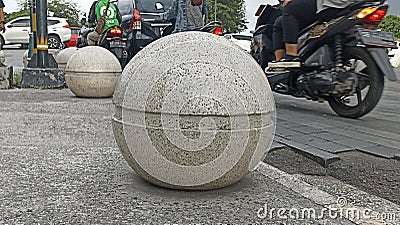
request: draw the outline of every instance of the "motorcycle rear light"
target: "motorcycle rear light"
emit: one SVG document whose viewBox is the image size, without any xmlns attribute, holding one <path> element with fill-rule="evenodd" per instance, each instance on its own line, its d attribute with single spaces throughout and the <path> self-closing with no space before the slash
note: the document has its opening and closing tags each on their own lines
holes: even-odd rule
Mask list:
<svg viewBox="0 0 400 225">
<path fill-rule="evenodd" d="M 387 9 L 379 9 L 377 10 L 373 13 L 367 17 L 368 22 L 378 23 L 382 22 L 382 21 L 386 15 L 387 13 Z"/>
<path fill-rule="evenodd" d="M 380 7 L 369 7 L 364 9 L 355 16 L 359 19 L 364 19 L 367 23 L 378 24 L 383 20 L 387 13 L 387 6 L 386 8 L 384 7 L 378 8 Z"/>
<path fill-rule="evenodd" d="M 364 9 L 355 16 L 359 19 L 363 19 L 375 12 L 378 8 L 379 7 L 369 7 Z"/>
<path fill-rule="evenodd" d="M 217 27 L 214 31 L 213 33 L 216 35 L 221 36 L 222 36 L 223 32 L 223 28 L 221 27 Z"/>
<path fill-rule="evenodd" d="M 122 36 L 123 32 L 124 31 L 120 28 L 116 27 L 117 28 L 111 28 L 110 30 L 110 34 L 116 36 Z"/>
<path fill-rule="evenodd" d="M 140 11 L 136 9 L 135 9 L 130 26 L 130 30 L 141 30 L 141 25 L 142 19 L 140 13 Z"/>
</svg>

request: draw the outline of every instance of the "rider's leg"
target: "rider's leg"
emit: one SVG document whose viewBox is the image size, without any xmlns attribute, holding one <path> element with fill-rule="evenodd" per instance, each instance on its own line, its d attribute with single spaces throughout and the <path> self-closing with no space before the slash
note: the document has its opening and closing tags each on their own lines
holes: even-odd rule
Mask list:
<svg viewBox="0 0 400 225">
<path fill-rule="evenodd" d="M 295 44 L 285 43 L 286 54 L 290 56 L 294 56 L 294 57 L 298 55 L 298 44 Z"/>
<path fill-rule="evenodd" d="M 275 63 L 270 63 L 268 66 L 272 68 L 283 67 L 300 67 L 301 63 L 297 57 L 298 53 L 298 45 L 297 43 L 300 30 L 311 24 L 317 20 L 317 13 L 316 0 L 297 0 L 291 2 L 285 7 L 281 20 L 282 32 L 283 40 L 286 53 L 283 59 Z"/>
<path fill-rule="evenodd" d="M 275 54 L 275 60 L 277 61 L 281 60 L 284 56 L 285 52 L 285 46 L 283 42 L 282 25 L 282 16 L 280 17 L 278 17 L 275 22 L 273 28 L 273 47 Z"/>
<path fill-rule="evenodd" d="M 286 44 L 286 54 L 292 56 L 297 56 L 298 52 L 298 47 L 297 43 L 298 37 L 300 30 L 308 26 L 318 19 L 316 13 L 317 9 L 316 4 L 316 0 L 297 0 L 288 4 L 284 9 L 282 20 L 283 36 L 283 40 Z"/>
</svg>

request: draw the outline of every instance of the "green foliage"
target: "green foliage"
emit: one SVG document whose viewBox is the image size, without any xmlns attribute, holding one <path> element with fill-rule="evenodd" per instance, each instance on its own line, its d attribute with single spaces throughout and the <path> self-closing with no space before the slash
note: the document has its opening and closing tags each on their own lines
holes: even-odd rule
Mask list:
<svg viewBox="0 0 400 225">
<path fill-rule="evenodd" d="M 11 87 L 20 87 L 22 80 L 22 74 L 20 73 L 15 73 L 17 74 L 13 74 L 12 83 L 11 82 Z"/>
<path fill-rule="evenodd" d="M 77 4 L 71 1 L 61 0 L 48 0 L 48 10 L 54 13 L 54 17 L 66 18 L 71 26 L 79 26 L 79 17 L 80 11 Z"/>
<path fill-rule="evenodd" d="M 79 17 L 80 11 L 77 4 L 73 2 L 65 0 L 48 0 L 47 3 L 48 11 L 49 11 L 54 13 L 54 17 L 66 18 L 71 26 L 78 26 L 79 24 Z M 19 10 L 16 12 L 11 13 L 7 14 L 6 12 L 6 20 L 9 21 L 22 16 L 29 16 L 30 14 L 30 1 L 28 0 L 18 0 L 18 4 Z"/>
<path fill-rule="evenodd" d="M 380 29 L 387 32 L 392 32 L 395 38 L 398 39 L 400 38 L 400 18 L 394 15 L 389 15 L 385 17 L 385 18 L 379 26 Z"/>
<path fill-rule="evenodd" d="M 246 19 L 245 0 L 217 0 L 217 20 L 222 22 L 224 29 L 226 33 L 233 33 L 240 32 L 247 29 L 246 23 L 247 23 Z M 214 21 L 215 13 L 215 0 L 207 0 L 208 17 L 208 21 Z"/>
</svg>

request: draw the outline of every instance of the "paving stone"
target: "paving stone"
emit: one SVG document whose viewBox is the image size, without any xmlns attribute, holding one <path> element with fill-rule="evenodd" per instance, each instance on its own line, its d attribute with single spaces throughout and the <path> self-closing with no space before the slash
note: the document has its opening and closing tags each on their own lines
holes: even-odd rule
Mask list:
<svg viewBox="0 0 400 225">
<path fill-rule="evenodd" d="M 322 122 L 310 122 L 312 123 L 308 123 L 307 125 L 312 127 L 324 130 L 325 129 L 333 128 L 334 126 L 326 124 Z"/>
<path fill-rule="evenodd" d="M 315 161 L 321 165 L 325 167 L 326 167 L 331 163 L 340 159 L 340 157 L 331 153 L 322 150 L 309 145 L 304 144 L 299 142 L 288 140 L 283 140 L 282 144 L 283 143 L 303 155 Z"/>
<path fill-rule="evenodd" d="M 322 142 L 326 141 L 326 140 L 306 134 L 298 134 L 300 135 L 293 136 L 291 139 L 299 142 L 305 144 L 309 144 L 311 142 L 317 141 L 318 143 L 318 141 Z"/>
<path fill-rule="evenodd" d="M 283 143 L 286 139 L 281 137 L 277 135 L 275 135 L 273 140 L 275 141 L 273 142 Z"/>
<path fill-rule="evenodd" d="M 381 157 L 388 158 L 397 158 L 400 154 L 400 149 L 398 148 L 392 148 L 387 146 L 383 146 L 382 145 L 378 146 L 366 147 L 358 149 L 359 150 L 365 153 Z"/>
<path fill-rule="evenodd" d="M 378 144 L 367 141 L 365 141 L 353 138 L 346 138 L 344 139 L 336 140 L 333 142 L 340 144 L 351 147 L 354 149 L 358 149 L 366 147 L 371 147 L 380 145 Z"/>
<path fill-rule="evenodd" d="M 363 133 L 352 131 L 347 130 L 339 128 L 334 128 L 336 129 L 332 129 L 331 132 L 336 134 L 343 135 L 354 138 L 360 140 L 367 140 L 370 142 L 390 147 L 396 148 L 399 146 L 400 146 L 400 137 L 397 139 L 392 139 L 385 137 L 381 137 L 373 135 Z"/>
<path fill-rule="evenodd" d="M 292 148 L 300 150 L 303 149 L 307 149 L 312 147 L 312 146 L 301 143 L 296 141 L 290 140 L 285 139 L 287 140 L 282 140 L 282 142 L 281 143 L 286 145 Z"/>
<path fill-rule="evenodd" d="M 304 144 L 309 145 L 316 148 L 333 153 L 345 152 L 346 151 L 354 150 L 354 148 L 340 144 L 330 141 L 316 137 L 314 137 L 309 135 L 306 135 L 302 136 L 294 137 L 293 140 L 297 141 Z"/>
<path fill-rule="evenodd" d="M 271 148 L 271 151 L 279 149 L 286 147 L 287 146 L 274 140 L 272 144 L 270 150 Z"/>
<path fill-rule="evenodd" d="M 340 158 L 339 156 L 322 150 L 317 148 L 311 147 L 312 148 L 307 148 L 299 150 L 298 152 L 315 161 L 326 168 L 329 164 L 338 160 L 340 160 Z"/>
<path fill-rule="evenodd" d="M 334 133 L 327 131 L 325 131 L 320 133 L 315 133 L 311 134 L 312 136 L 320 138 L 327 140 L 333 141 L 345 139 L 350 137 L 348 136 L 346 136 Z"/>
<path fill-rule="evenodd" d="M 380 130 L 381 129 L 376 129 L 369 127 L 367 127 L 367 123 L 363 126 L 358 125 L 353 123 L 345 122 L 338 120 L 327 120 L 327 124 L 335 125 L 335 127 L 339 130 L 344 130 L 348 132 L 364 134 L 369 135 L 378 136 L 386 138 L 391 138 L 396 140 L 400 140 L 400 134 L 395 132 L 399 132 L 394 130 L 392 132 Z M 332 130 L 336 130 L 335 128 Z M 373 121 L 376 122 L 378 121 Z"/>
<path fill-rule="evenodd" d="M 348 151 L 355 150 L 354 148 L 340 144 L 339 144 L 332 142 L 329 141 L 325 142 L 319 142 L 313 141 L 315 142 L 309 143 L 309 144 L 317 148 L 327 151 L 331 153 L 337 153 L 344 152 Z"/>
<path fill-rule="evenodd" d="M 291 128 L 293 130 L 299 132 L 303 134 L 308 134 L 319 133 L 324 132 L 324 130 L 312 127 L 311 126 L 301 125 L 302 126 L 298 126 Z"/>
<path fill-rule="evenodd" d="M 289 132 L 289 129 L 285 128 L 286 127 L 281 126 L 278 124 L 276 128 L 275 133 L 277 133 L 284 134 Z"/>
<path fill-rule="evenodd" d="M 276 133 L 274 133 L 278 136 L 288 139 L 293 139 L 291 138 L 296 137 L 304 134 L 302 134 L 302 133 L 287 129 L 282 128 L 281 130 L 277 129 Z"/>
</svg>

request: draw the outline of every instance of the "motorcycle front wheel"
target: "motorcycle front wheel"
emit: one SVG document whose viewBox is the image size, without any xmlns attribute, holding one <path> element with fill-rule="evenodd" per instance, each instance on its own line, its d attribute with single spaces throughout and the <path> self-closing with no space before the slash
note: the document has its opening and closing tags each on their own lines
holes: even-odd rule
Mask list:
<svg viewBox="0 0 400 225">
<path fill-rule="evenodd" d="M 366 49 L 359 47 L 349 47 L 344 50 L 345 65 L 351 68 L 351 72 L 356 73 L 358 78 L 358 84 L 355 93 L 351 95 L 334 96 L 328 99 L 329 104 L 333 111 L 340 116 L 348 118 L 359 118 L 367 114 L 373 110 L 381 98 L 384 86 L 384 76 L 380 70 L 372 57 Z"/>
</svg>

